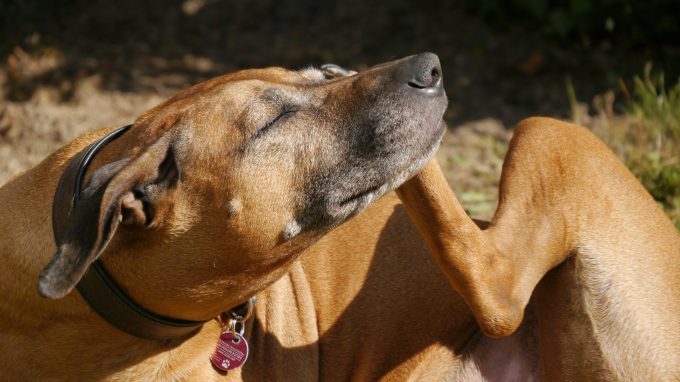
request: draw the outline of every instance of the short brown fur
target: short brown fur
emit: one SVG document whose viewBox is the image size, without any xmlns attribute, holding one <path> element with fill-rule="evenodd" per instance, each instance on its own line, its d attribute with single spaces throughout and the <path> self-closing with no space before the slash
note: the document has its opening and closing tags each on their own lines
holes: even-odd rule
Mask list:
<svg viewBox="0 0 680 382">
<path fill-rule="evenodd" d="M 510 335 L 521 324 L 529 299 L 535 298 L 541 356 L 546 380 L 679 380 L 680 373 L 680 235 L 667 217 L 636 179 L 604 144 L 585 128 L 548 118 L 529 118 L 517 126 L 504 163 L 497 211 L 489 227 L 482 231 L 469 219 L 451 191 L 437 164 L 433 161 L 416 177 L 398 190 L 411 216 L 426 237 L 440 266 L 454 288 L 467 302 L 484 332 L 495 337 Z"/>
</svg>

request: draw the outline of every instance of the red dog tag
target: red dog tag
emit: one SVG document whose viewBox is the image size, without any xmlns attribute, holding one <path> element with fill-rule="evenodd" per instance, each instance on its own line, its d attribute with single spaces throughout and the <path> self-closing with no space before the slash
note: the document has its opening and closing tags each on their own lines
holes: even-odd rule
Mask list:
<svg viewBox="0 0 680 382">
<path fill-rule="evenodd" d="M 233 370 L 243 365 L 247 359 L 249 350 L 248 344 L 245 338 L 237 333 L 231 332 L 225 332 L 220 335 L 215 352 L 211 357 L 211 361 L 216 368 L 225 371 Z"/>
</svg>

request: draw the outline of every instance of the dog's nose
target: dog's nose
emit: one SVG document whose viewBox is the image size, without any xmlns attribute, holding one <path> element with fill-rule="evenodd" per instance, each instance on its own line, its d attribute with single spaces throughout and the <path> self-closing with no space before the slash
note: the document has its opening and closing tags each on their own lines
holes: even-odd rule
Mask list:
<svg viewBox="0 0 680 382">
<path fill-rule="evenodd" d="M 432 53 L 422 53 L 411 57 L 407 63 L 409 70 L 407 70 L 409 77 L 407 82 L 410 87 L 421 90 L 425 92 L 432 93 L 437 92 L 442 86 L 442 72 L 440 62 L 438 56 Z"/>
</svg>

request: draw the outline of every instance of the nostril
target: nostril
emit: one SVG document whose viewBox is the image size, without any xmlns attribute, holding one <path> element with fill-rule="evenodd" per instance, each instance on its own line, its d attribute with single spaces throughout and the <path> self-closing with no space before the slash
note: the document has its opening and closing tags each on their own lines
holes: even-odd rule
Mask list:
<svg viewBox="0 0 680 382">
<path fill-rule="evenodd" d="M 419 76 L 417 76 L 407 83 L 409 86 L 418 89 L 424 89 L 436 87 L 439 85 L 441 77 L 440 69 L 437 67 L 433 67 L 430 71 L 426 71 Z"/>
<path fill-rule="evenodd" d="M 437 86 L 440 80 L 441 76 L 439 68 L 435 67 L 431 70 L 430 75 L 431 79 L 429 87 L 433 87 Z"/>
<path fill-rule="evenodd" d="M 418 55 L 412 56 L 403 61 L 399 68 L 400 73 L 399 77 L 405 79 L 408 87 L 422 91 L 426 94 L 436 94 L 442 87 L 442 82 L 443 78 L 442 71 L 438 57 L 430 53 L 424 53 Z"/>
</svg>

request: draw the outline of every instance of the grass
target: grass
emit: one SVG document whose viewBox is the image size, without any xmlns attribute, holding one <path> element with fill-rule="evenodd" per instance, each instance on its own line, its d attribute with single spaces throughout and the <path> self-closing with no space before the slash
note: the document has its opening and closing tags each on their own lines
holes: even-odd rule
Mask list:
<svg viewBox="0 0 680 382">
<path fill-rule="evenodd" d="M 471 216 L 478 219 L 487 220 L 492 218 L 497 203 L 498 195 L 498 187 L 503 159 L 511 133 L 499 120 L 489 118 L 472 122 L 448 132 L 437 155 L 445 175 L 465 210 Z"/>
<path fill-rule="evenodd" d="M 623 80 L 619 81 L 621 94 L 624 98 L 619 112 L 615 112 L 615 93 L 610 91 L 595 98 L 592 105 L 596 115 L 588 114 L 588 107 L 577 101 L 571 81 L 567 78 L 567 92 L 571 101 L 572 119 L 576 122 L 591 127 L 617 154 L 637 177 L 668 215 L 680 231 L 680 80 L 668 86 L 663 72 L 653 72 L 651 64 L 647 64 L 642 75 L 634 78 L 630 88 Z"/>
<path fill-rule="evenodd" d="M 641 75 L 632 79 L 627 86 L 622 79 L 617 92 L 610 90 L 596 97 L 590 105 L 578 101 L 572 81 L 567 78 L 566 87 L 571 106 L 571 119 L 576 123 L 590 127 L 622 160 L 631 170 L 668 215 L 680 231 L 680 79 L 669 86 L 663 74 L 652 70 L 652 66 L 648 64 Z M 480 124 L 487 127 L 472 126 L 465 129 L 456 129 L 447 134 L 438 156 L 448 179 L 466 211 L 475 218 L 490 219 L 496 206 L 498 180 L 510 133 L 498 123 L 489 120 Z"/>
</svg>

